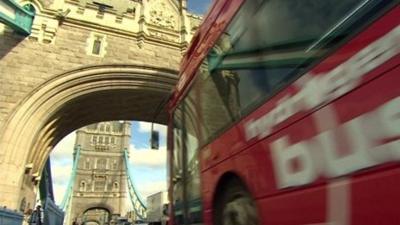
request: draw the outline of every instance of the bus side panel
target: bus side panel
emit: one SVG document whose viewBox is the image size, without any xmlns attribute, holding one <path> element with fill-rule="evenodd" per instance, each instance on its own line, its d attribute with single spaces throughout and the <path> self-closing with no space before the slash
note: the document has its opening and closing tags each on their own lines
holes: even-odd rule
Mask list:
<svg viewBox="0 0 400 225">
<path fill-rule="evenodd" d="M 398 202 L 400 202 L 400 193 L 397 189 L 400 185 L 399 161 L 400 157 L 400 95 L 400 67 L 385 73 L 309 116 L 234 157 L 235 164 L 233 168 L 224 168 L 224 170 L 235 170 L 244 178 L 252 193 L 258 199 L 259 213 L 262 217 L 263 224 L 275 224 L 286 225 L 334 222 L 345 225 L 349 224 L 358 225 L 398 224 L 399 217 Z M 273 142 L 282 137 L 287 137 L 291 145 L 282 151 L 297 151 L 292 145 L 300 142 L 309 148 L 305 149 L 314 160 L 311 165 L 302 165 L 298 167 L 312 168 L 314 180 L 310 180 L 309 184 L 297 187 L 279 188 L 277 165 L 271 153 L 271 146 Z M 336 164 L 340 166 L 349 166 L 326 158 L 329 151 L 315 138 L 310 138 L 310 131 L 314 129 L 314 136 L 318 136 L 315 120 L 317 114 L 326 113 L 328 109 L 334 111 L 335 118 L 324 117 L 326 119 L 337 120 L 334 127 L 329 127 L 330 131 L 337 130 L 331 137 L 339 140 L 332 140 L 336 143 L 341 143 L 333 150 L 337 153 L 343 153 L 337 159 L 349 158 L 348 163 L 355 165 L 360 164 L 360 169 L 346 176 L 329 179 L 329 166 Z M 371 160 L 370 166 L 362 167 L 367 160 Z M 400 64 L 400 55 L 393 59 Z M 389 110 L 398 110 L 394 112 Z"/>
<path fill-rule="evenodd" d="M 400 66 L 384 75 L 372 82 L 364 88 L 353 95 L 351 101 L 359 99 L 366 105 L 373 105 L 379 102 L 393 102 L 393 109 L 396 110 L 395 118 L 388 120 L 382 119 L 382 115 L 386 114 L 390 103 L 386 103 L 386 109 L 381 107 L 379 119 L 387 121 L 376 126 L 365 126 L 366 130 L 371 132 L 376 130 L 380 131 L 384 127 L 391 126 L 392 137 L 386 137 L 382 146 L 388 146 L 385 148 L 382 147 L 371 150 L 383 157 L 383 152 L 391 151 L 393 154 L 387 167 L 381 166 L 376 172 L 368 174 L 360 174 L 352 177 L 351 190 L 352 194 L 351 198 L 352 206 L 350 210 L 353 225 L 360 225 L 371 224 L 375 225 L 386 224 L 400 224 L 400 211 L 398 206 L 400 201 L 400 169 L 399 167 L 400 155 Z M 351 106 L 342 104 L 342 110 Z M 400 56 L 397 56 L 397 63 L 400 64 Z"/>
<path fill-rule="evenodd" d="M 353 177 L 351 188 L 352 199 L 351 197 L 352 206 L 348 213 L 351 214 L 351 225 L 379 225 L 386 224 L 391 225 L 400 224 L 399 208 L 400 194 L 399 190 L 400 184 L 400 167 L 395 169 L 382 171 L 365 176 L 359 176 Z"/>
<path fill-rule="evenodd" d="M 324 225 L 329 225 L 324 223 L 326 216 L 326 205 L 324 200 L 327 194 L 325 187 L 321 186 L 310 188 L 308 188 L 298 192 L 293 192 L 281 195 L 272 196 L 268 198 L 260 199 L 258 202 L 258 206 L 260 210 L 259 214 L 261 218 L 261 224 L 266 225 Z M 338 223 L 341 225 L 347 225 Z"/>
<path fill-rule="evenodd" d="M 229 172 L 236 174 L 241 174 L 235 170 L 239 167 L 236 165 L 234 160 L 226 160 L 216 166 L 209 169 L 205 172 L 201 173 L 202 198 L 203 202 L 203 219 L 204 219 L 203 223 L 206 225 L 212 225 L 213 215 L 213 206 L 215 200 L 214 197 L 216 197 L 217 185 L 221 179 L 223 175 Z M 203 154 L 204 150 L 208 150 L 203 148 Z M 224 189 L 221 190 L 224 191 Z M 224 149 L 219 149 L 222 150 Z M 200 156 L 203 157 L 205 156 Z"/>
<path fill-rule="evenodd" d="M 249 121 L 260 118 L 278 106 L 283 99 L 288 96 L 292 96 L 299 91 L 302 83 L 315 77 L 322 77 L 331 72 L 342 63 L 346 63 L 349 59 L 375 41 L 398 26 L 400 21 L 400 7 L 396 7 L 383 18 L 372 25 L 362 33 L 345 45 L 314 68 L 310 73 L 305 75 L 287 87 L 251 114 L 242 120 L 237 127 L 228 130 L 213 142 L 209 144 L 208 149 L 200 154 L 206 156 L 201 159 L 201 167 L 203 172 L 215 165 L 244 150 L 248 146 L 255 144 L 259 139 L 255 138 L 246 141 L 246 125 Z M 279 124 L 271 130 L 270 135 L 288 126 L 310 113 L 312 109 L 298 112 Z M 382 65 L 365 75 L 360 83 L 367 82 L 387 70 L 397 65 L 397 61 L 391 60 Z M 358 63 L 353 60 L 347 64 L 354 64 Z M 350 70 L 355 68 L 346 68 Z"/>
<path fill-rule="evenodd" d="M 369 201 L 375 201 L 383 196 L 390 197 L 383 207 L 394 206 L 400 199 L 397 193 L 392 192 L 394 188 L 387 188 L 392 193 L 367 193 L 367 190 L 382 191 L 380 187 L 373 187 L 374 180 L 384 186 L 399 183 L 390 181 L 384 174 L 396 174 L 392 179 L 397 179 L 397 172 L 398 162 L 383 162 L 353 173 L 353 177 L 345 177 L 351 175 L 334 176 L 330 175 L 327 168 L 328 163 L 324 161 L 324 155 L 328 150 L 324 149 L 318 139 L 312 138 L 323 132 L 336 129 L 333 135 L 336 139 L 344 140 L 339 152 L 345 156 L 353 150 L 349 147 L 360 134 L 366 136 L 366 129 L 360 129 L 355 134 L 348 131 L 354 125 L 347 123 L 352 120 L 366 121 L 385 104 L 400 96 L 400 78 L 398 69 L 393 70 L 394 65 L 399 65 L 400 55 L 393 58 L 369 72 L 355 89 L 326 106 L 310 115 L 311 110 L 294 115 L 274 129 L 271 134 L 260 142 L 255 138 L 249 141 L 245 139 L 245 124 L 251 119 L 257 119 L 264 115 L 277 105 L 282 96 L 292 93 L 293 89 L 299 82 L 293 84 L 274 97 L 260 108 L 201 151 L 202 185 L 203 192 L 205 224 L 211 225 L 212 203 L 216 186 L 220 178 L 225 172 L 232 171 L 242 177 L 257 200 L 263 224 L 288 224 L 321 225 L 334 220 L 339 221 L 338 225 L 355 225 L 378 224 L 373 222 L 380 219 L 382 224 L 393 224 L 396 216 L 393 209 L 379 211 L 385 213 L 380 215 L 369 213 L 369 221 L 358 217 L 364 212 L 373 212 L 377 206 L 371 206 L 359 200 L 369 195 Z M 283 137 L 287 137 L 288 148 L 298 143 L 312 148 L 304 148 L 308 154 L 312 154 L 314 165 L 309 179 L 304 181 L 304 185 L 298 187 L 278 186 L 275 160 L 272 160 L 271 147 L 272 143 Z M 346 61 L 352 56 L 381 36 L 399 25 L 400 7 L 396 7 L 393 11 L 344 46 L 314 69 L 312 76 L 323 76 L 341 63 Z M 301 170 L 304 165 L 294 160 L 291 164 L 291 171 Z M 359 195 L 355 195 L 353 190 L 362 190 Z M 368 125 L 371 130 L 379 127 Z M 356 217 L 350 218 L 352 211 Z M 243 135 L 237 135 L 238 130 Z M 340 143 L 338 140 L 331 143 Z"/>
</svg>

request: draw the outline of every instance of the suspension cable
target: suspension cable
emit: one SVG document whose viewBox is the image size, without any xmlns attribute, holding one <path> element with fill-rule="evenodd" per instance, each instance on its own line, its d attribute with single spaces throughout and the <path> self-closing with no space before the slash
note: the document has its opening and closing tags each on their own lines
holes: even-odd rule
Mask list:
<svg viewBox="0 0 400 225">
<path fill-rule="evenodd" d="M 137 216 L 141 218 L 139 219 L 143 219 L 147 216 L 145 216 L 145 211 L 147 208 L 141 196 L 138 192 L 134 182 L 133 181 L 132 177 L 133 177 L 131 169 L 129 165 L 128 154 L 128 150 L 126 149 L 125 148 L 124 153 L 125 165 L 126 167 L 128 182 L 129 193 L 134 210 Z M 134 199 L 138 200 L 139 206 L 143 211 L 144 212 L 139 212 L 139 210 L 141 209 L 137 208 L 137 204 L 135 203 Z"/>
<path fill-rule="evenodd" d="M 75 155 L 73 163 L 73 166 L 70 179 L 69 180 L 65 195 L 64 196 L 60 206 L 65 212 L 68 206 L 69 199 L 73 190 L 73 187 L 76 175 L 78 165 L 80 154 L 80 145 L 77 145 L 75 149 Z"/>
</svg>

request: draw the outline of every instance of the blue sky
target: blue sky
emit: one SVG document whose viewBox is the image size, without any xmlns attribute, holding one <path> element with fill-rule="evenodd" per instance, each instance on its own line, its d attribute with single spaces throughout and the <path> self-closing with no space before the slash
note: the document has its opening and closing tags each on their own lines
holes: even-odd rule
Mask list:
<svg viewBox="0 0 400 225">
<path fill-rule="evenodd" d="M 165 126 L 156 125 L 155 129 L 160 131 L 160 151 L 149 150 L 149 137 L 150 124 L 141 122 L 132 122 L 132 136 L 130 146 L 130 162 L 135 181 L 136 186 L 144 199 L 148 195 L 152 194 L 161 190 L 166 190 L 167 183 L 166 174 L 166 130 Z M 62 140 L 55 148 L 51 155 L 53 178 L 53 185 L 57 204 L 61 202 L 70 176 L 72 165 L 72 154 L 75 141 L 75 133 L 73 132 Z M 201 15 L 206 13 L 210 4 L 211 0 L 188 0 L 188 10 L 196 14 Z"/>
<path fill-rule="evenodd" d="M 193 12 L 201 15 L 206 13 L 208 9 L 210 4 L 213 1 L 209 0 L 188 0 L 188 9 Z"/>
</svg>

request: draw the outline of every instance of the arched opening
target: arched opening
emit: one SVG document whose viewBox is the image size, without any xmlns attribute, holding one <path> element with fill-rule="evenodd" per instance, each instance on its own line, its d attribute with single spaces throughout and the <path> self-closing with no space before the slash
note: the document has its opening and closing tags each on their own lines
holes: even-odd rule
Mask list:
<svg viewBox="0 0 400 225">
<path fill-rule="evenodd" d="M 97 221 L 88 221 L 83 224 L 87 225 L 102 225 Z"/>
<path fill-rule="evenodd" d="M 123 120 L 153 121 L 158 123 L 165 124 L 167 119 L 167 114 L 164 109 L 159 110 L 160 106 L 166 102 L 177 79 L 176 71 L 164 68 L 149 67 L 141 65 L 104 65 L 78 69 L 55 77 L 43 84 L 21 103 L 4 126 L 0 139 L 0 167 L 8 177 L 0 182 L 0 191 L 8 197 L 0 197 L 0 203 L 13 207 L 24 197 L 28 199 L 35 199 L 33 189 L 35 179 L 40 179 L 40 174 L 51 150 L 65 136 L 71 132 L 83 126 L 103 121 Z M 113 132 L 119 129 L 112 128 Z"/>
<path fill-rule="evenodd" d="M 82 215 L 82 218 L 79 218 L 77 219 L 81 221 L 81 224 L 88 225 L 95 225 L 93 224 L 100 225 L 106 225 L 110 224 L 111 218 L 111 214 L 109 210 L 105 208 L 97 207 L 94 208 L 90 208 L 85 211 Z"/>
</svg>

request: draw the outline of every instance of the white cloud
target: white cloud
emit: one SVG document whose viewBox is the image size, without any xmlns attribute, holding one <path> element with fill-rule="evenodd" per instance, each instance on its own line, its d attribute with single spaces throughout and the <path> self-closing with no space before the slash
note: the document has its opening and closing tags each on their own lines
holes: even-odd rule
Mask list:
<svg viewBox="0 0 400 225">
<path fill-rule="evenodd" d="M 55 200 L 57 204 L 61 204 L 62 199 L 63 199 L 68 182 L 70 178 L 72 166 L 72 157 L 74 145 L 75 143 L 76 133 L 72 132 L 61 140 L 55 147 L 51 153 L 50 157 L 51 157 L 52 174 L 53 182 L 53 191 L 55 196 Z"/>
<path fill-rule="evenodd" d="M 139 126 L 138 131 L 142 133 L 149 133 L 151 130 L 151 123 L 145 122 L 140 122 L 142 121 L 138 122 Z M 159 131 L 161 136 L 166 137 L 167 131 L 167 127 L 164 125 L 154 123 L 153 125 L 153 129 Z"/>
<path fill-rule="evenodd" d="M 166 181 L 161 181 L 147 182 L 141 183 L 141 185 L 137 187 L 138 190 L 141 195 L 145 201 L 149 195 L 151 195 L 161 191 L 166 191 L 167 189 L 167 181 L 165 180 Z"/>
<path fill-rule="evenodd" d="M 64 195 L 66 192 L 66 187 L 67 185 L 54 184 L 53 186 L 53 190 L 56 204 L 60 206 L 62 201 L 64 197 Z"/>
<path fill-rule="evenodd" d="M 54 165 L 52 169 L 53 181 L 53 183 L 57 183 L 58 184 L 63 183 L 67 183 L 68 181 L 67 177 L 68 178 L 70 177 L 72 168 L 72 160 L 69 164 L 65 165 Z"/>
<path fill-rule="evenodd" d="M 51 154 L 52 160 L 58 160 L 68 158 L 72 158 L 73 150 L 75 144 L 76 134 L 75 132 L 72 132 L 65 137 L 56 145 Z"/>
<path fill-rule="evenodd" d="M 52 169 L 53 187 L 53 191 L 55 196 L 55 200 L 57 204 L 60 204 L 64 196 L 66 188 L 68 184 L 71 175 L 72 165 L 72 160 L 69 164 L 61 165 L 57 163 L 52 163 Z"/>
<path fill-rule="evenodd" d="M 157 168 L 166 167 L 167 154 L 166 147 L 164 146 L 160 146 L 162 147 L 158 150 L 144 149 L 145 148 L 140 149 L 136 148 L 132 143 L 130 146 L 130 157 L 129 161 L 130 161 L 133 167 L 140 166 L 148 167 L 153 168 Z"/>
</svg>

